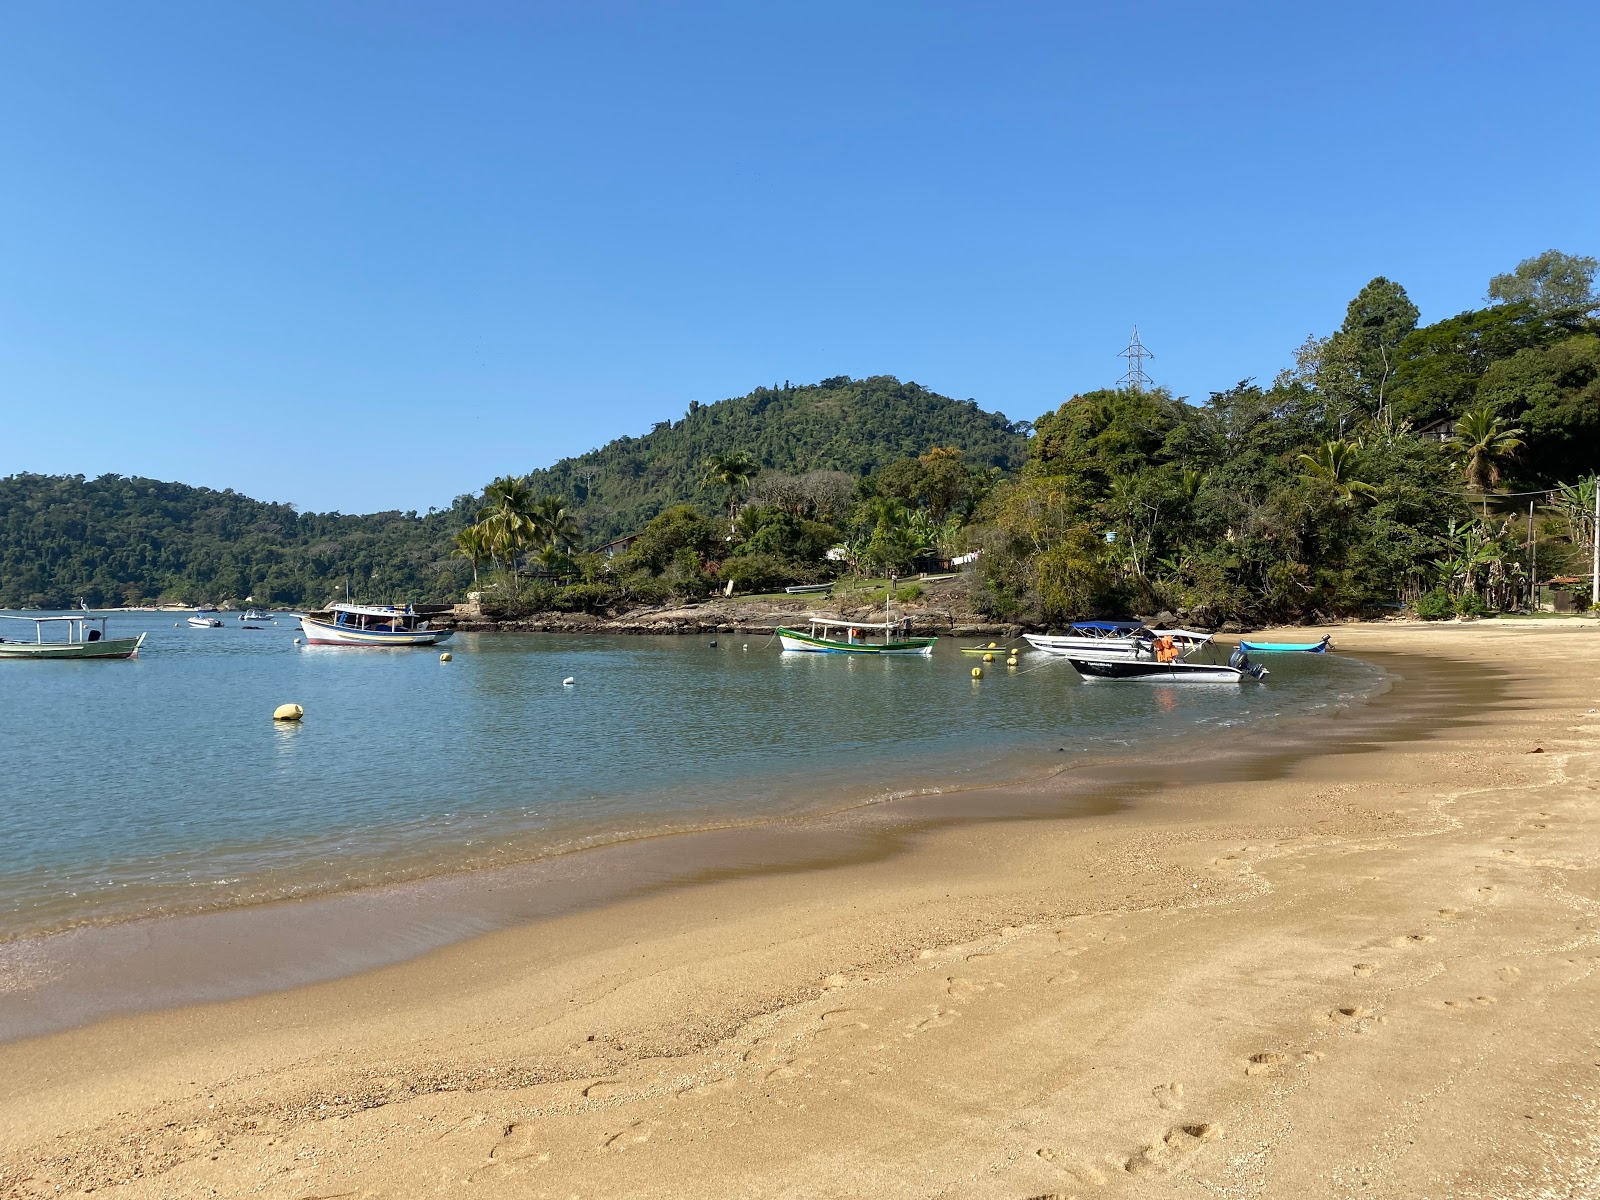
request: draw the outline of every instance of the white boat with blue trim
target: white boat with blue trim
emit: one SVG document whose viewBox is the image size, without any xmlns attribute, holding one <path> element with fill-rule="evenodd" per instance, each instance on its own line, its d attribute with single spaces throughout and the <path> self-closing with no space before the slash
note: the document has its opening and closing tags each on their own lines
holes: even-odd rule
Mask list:
<svg viewBox="0 0 1600 1200">
<path fill-rule="evenodd" d="M 430 615 L 416 612 L 411 605 L 362 605 L 339 603 L 324 611 L 301 615 L 300 622 L 307 643 L 315 645 L 366 646 L 429 646 L 444 642 L 451 637 L 453 630 L 434 627 Z"/>
</svg>

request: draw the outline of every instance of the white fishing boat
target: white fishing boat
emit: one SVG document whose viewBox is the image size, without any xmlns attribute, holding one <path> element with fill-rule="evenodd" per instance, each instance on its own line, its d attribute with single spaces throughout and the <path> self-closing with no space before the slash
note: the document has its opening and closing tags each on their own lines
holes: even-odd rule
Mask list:
<svg viewBox="0 0 1600 1200">
<path fill-rule="evenodd" d="M 219 628 L 224 625 L 220 619 L 198 613 L 187 618 L 187 625 L 196 628 Z"/>
<path fill-rule="evenodd" d="M 1182 629 L 1150 629 L 1136 621 L 1085 621 L 1072 624 L 1068 633 L 1059 635 L 1023 634 L 1024 638 L 1033 648 L 1048 653 L 1064 656 L 1091 654 L 1096 657 L 1133 657 L 1141 643 L 1157 637 L 1170 637 L 1176 643 L 1191 651 L 1212 641 L 1212 634 Z"/>
<path fill-rule="evenodd" d="M 0 636 L 0 658 L 125 659 L 135 657 L 146 635 L 142 632 L 131 638 L 110 638 L 106 636 L 107 617 L 90 617 L 81 614 L 35 617 L 0 614 L 0 619 L 34 623 L 33 641 Z M 53 636 L 49 639 L 45 637 L 47 631 Z"/>
<path fill-rule="evenodd" d="M 366 646 L 426 646 L 445 642 L 454 631 L 434 627 L 429 616 L 415 611 L 411 605 L 401 606 L 360 605 L 339 603 L 327 610 L 301 615 L 300 622 L 307 643 L 315 645 Z"/>
<path fill-rule="evenodd" d="M 238 619 L 242 621 L 270 620 L 270 614 L 253 607 L 251 607 L 240 614 Z"/>
</svg>

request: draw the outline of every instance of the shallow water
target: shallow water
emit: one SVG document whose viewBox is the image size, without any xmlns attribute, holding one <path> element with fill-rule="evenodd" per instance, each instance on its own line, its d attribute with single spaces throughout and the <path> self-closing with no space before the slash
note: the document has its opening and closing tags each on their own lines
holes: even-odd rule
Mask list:
<svg viewBox="0 0 1600 1200">
<path fill-rule="evenodd" d="M 1265 685 L 1083 684 L 1065 661 L 1025 652 L 1015 671 L 996 661 L 975 684 L 971 660 L 943 639 L 931 659 L 784 654 L 766 637 L 683 638 L 457 634 L 447 664 L 432 650 L 297 647 L 292 617 L 249 631 L 229 614 L 222 629 L 192 630 L 172 613 L 114 615 L 109 635 L 151 631 L 139 659 L 125 662 L 0 662 L 0 688 L 9 718 L 0 763 L 0 937 L 324 892 L 545 857 L 571 849 L 677 830 L 729 827 L 864 804 L 896 795 L 1027 778 L 1075 757 L 1159 756 L 1198 734 L 1233 741 L 1265 719 L 1311 715 L 1381 687 L 1381 670 L 1342 656 L 1272 655 Z M 291 700 L 307 710 L 300 725 L 274 724 L 272 708 Z"/>
</svg>

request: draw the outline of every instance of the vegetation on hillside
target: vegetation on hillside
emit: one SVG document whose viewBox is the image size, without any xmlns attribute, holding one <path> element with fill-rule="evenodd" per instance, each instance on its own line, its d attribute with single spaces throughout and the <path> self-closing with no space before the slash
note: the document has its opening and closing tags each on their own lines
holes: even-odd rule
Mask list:
<svg viewBox="0 0 1600 1200">
<path fill-rule="evenodd" d="M 1489 305 L 1423 327 L 1403 287 L 1381 276 L 1363 287 L 1329 336 L 1309 339 L 1269 387 L 1247 379 L 1192 405 L 1160 389 L 1079 393 L 1030 426 L 885 376 L 770 389 L 691 410 L 682 419 L 526 476 L 505 476 L 442 512 L 342 517 L 145 479 L 15 476 L 0 481 L 0 603 L 11 605 L 231 599 L 290 605 L 318 603 L 348 587 L 360 598 L 452 599 L 475 587 L 490 612 L 609 611 L 803 583 L 936 569 L 976 550 L 979 601 L 993 617 L 1049 624 L 1097 614 L 1184 609 L 1196 620 L 1286 620 L 1347 614 L 1405 601 L 1427 615 L 1483 612 L 1527 602 L 1536 556 L 1541 575 L 1582 572 L 1594 535 L 1592 475 L 1600 468 L 1600 310 L 1595 260 L 1548 251 L 1489 282 Z M 1526 491 L 1545 497 L 1531 535 Z"/>
</svg>

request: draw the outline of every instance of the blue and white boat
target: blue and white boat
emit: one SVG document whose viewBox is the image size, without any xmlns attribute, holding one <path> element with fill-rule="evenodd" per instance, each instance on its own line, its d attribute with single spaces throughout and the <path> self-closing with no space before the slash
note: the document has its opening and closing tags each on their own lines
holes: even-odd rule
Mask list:
<svg viewBox="0 0 1600 1200">
<path fill-rule="evenodd" d="M 1330 649 L 1330 635 L 1326 635 L 1317 643 L 1294 643 L 1260 642 L 1241 640 L 1240 647 L 1249 652 L 1284 652 L 1327 653 Z"/>
<path fill-rule="evenodd" d="M 452 630 L 433 627 L 431 620 L 424 614 L 415 613 L 411 605 L 395 606 L 359 605 L 340 603 L 324 611 L 305 614 L 299 619 L 307 644 L 350 646 L 428 646 L 443 642 L 451 636 Z"/>
<path fill-rule="evenodd" d="M 1133 620 L 1093 620 L 1073 623 L 1065 635 L 1025 634 L 1024 639 L 1034 648 L 1047 653 L 1064 656 L 1089 654 L 1096 658 L 1119 657 L 1133 657 L 1137 649 L 1155 637 L 1169 636 L 1187 652 L 1211 642 L 1212 634 L 1181 629 L 1151 629 Z"/>
</svg>

